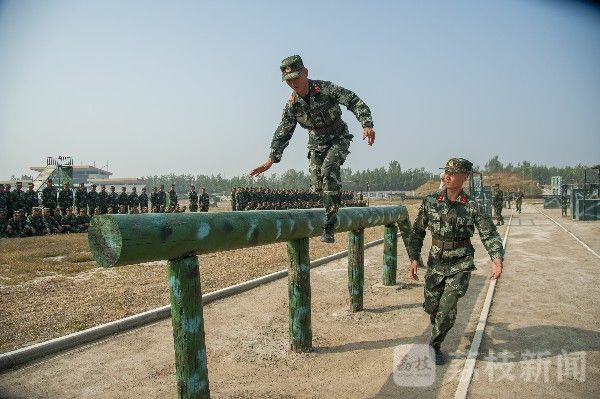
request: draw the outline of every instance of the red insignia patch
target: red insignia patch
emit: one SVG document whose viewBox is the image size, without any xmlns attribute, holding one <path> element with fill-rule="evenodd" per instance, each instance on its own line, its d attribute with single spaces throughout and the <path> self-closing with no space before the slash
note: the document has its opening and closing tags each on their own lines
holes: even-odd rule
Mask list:
<svg viewBox="0 0 600 399">
<path fill-rule="evenodd" d="M 295 96 L 296 95 L 291 95 L 291 100 L 292 104 L 294 104 L 296 99 Z"/>
<path fill-rule="evenodd" d="M 460 201 L 462 205 L 466 205 L 467 204 L 467 200 L 466 196 L 462 195 L 460 199 Z"/>
<path fill-rule="evenodd" d="M 442 202 L 444 198 L 444 195 L 443 194 L 439 194 L 437 198 L 438 202 Z"/>
<path fill-rule="evenodd" d="M 316 94 L 320 93 L 320 87 L 318 85 L 314 85 L 314 91 Z"/>
</svg>

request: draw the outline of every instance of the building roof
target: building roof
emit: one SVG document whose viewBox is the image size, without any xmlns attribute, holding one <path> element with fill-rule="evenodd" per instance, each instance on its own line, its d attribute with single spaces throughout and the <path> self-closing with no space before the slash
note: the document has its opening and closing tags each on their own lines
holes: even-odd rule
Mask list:
<svg viewBox="0 0 600 399">
<path fill-rule="evenodd" d="M 95 174 L 112 175 L 112 173 L 108 171 L 98 168 L 92 165 L 73 165 L 73 169 L 74 171 L 83 172 L 88 172 L 91 174 Z M 42 172 L 45 168 L 45 166 L 33 166 L 29 168 L 37 172 Z"/>
</svg>

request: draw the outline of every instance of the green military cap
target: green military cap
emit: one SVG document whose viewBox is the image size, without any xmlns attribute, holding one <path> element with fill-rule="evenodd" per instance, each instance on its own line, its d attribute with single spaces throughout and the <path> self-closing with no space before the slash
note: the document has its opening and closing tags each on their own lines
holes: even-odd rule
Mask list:
<svg viewBox="0 0 600 399">
<path fill-rule="evenodd" d="M 473 164 L 469 161 L 463 158 L 451 158 L 446 163 L 445 167 L 439 169 L 444 169 L 445 171 L 457 173 L 467 173 L 471 172 Z"/>
<path fill-rule="evenodd" d="M 281 62 L 280 69 L 282 73 L 282 80 L 288 80 L 297 78 L 300 74 L 304 68 L 303 61 L 299 55 L 293 55 L 282 60 Z"/>
</svg>

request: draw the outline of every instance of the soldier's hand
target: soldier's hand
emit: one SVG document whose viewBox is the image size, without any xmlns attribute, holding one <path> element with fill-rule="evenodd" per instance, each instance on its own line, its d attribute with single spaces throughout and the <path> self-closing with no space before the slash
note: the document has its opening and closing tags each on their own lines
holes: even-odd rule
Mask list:
<svg viewBox="0 0 600 399">
<path fill-rule="evenodd" d="M 272 166 L 273 162 L 273 161 L 270 157 L 268 160 L 251 171 L 250 174 L 251 176 L 255 177 L 259 175 L 267 170 Z"/>
<path fill-rule="evenodd" d="M 419 279 L 417 273 L 418 262 L 417 260 L 413 260 L 410 264 L 410 278 L 414 280 L 418 280 Z"/>
<path fill-rule="evenodd" d="M 363 127 L 363 139 L 364 141 L 366 137 L 369 146 L 372 146 L 375 140 L 375 131 L 373 128 L 369 127 L 365 127 L 364 129 Z"/>
<path fill-rule="evenodd" d="M 490 279 L 497 279 L 501 276 L 503 267 L 502 260 L 501 260 L 497 258 L 493 261 L 492 267 L 492 271 L 490 275 Z"/>
</svg>

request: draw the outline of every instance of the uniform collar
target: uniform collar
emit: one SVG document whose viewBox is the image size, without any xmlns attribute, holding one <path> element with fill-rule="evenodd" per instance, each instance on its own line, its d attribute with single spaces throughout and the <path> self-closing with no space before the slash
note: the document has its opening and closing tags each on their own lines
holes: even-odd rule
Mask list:
<svg viewBox="0 0 600 399">
<path fill-rule="evenodd" d="M 449 204 L 453 203 L 448 199 L 447 193 L 447 189 L 445 189 L 445 190 L 439 193 L 437 197 L 437 202 L 439 203 L 446 202 L 444 203 Z M 463 205 L 466 205 L 468 201 L 468 197 L 467 196 L 462 189 L 461 190 L 455 202 L 458 202 Z"/>
</svg>

